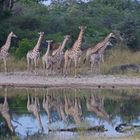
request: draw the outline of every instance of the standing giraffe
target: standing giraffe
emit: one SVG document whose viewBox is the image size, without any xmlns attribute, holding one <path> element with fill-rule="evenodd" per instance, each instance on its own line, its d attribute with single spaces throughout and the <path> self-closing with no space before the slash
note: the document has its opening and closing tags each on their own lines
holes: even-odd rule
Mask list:
<svg viewBox="0 0 140 140">
<path fill-rule="evenodd" d="M 94 67 L 98 67 L 100 71 L 100 63 L 103 62 L 104 62 L 104 53 L 107 46 L 112 46 L 112 43 L 109 41 L 105 43 L 103 47 L 96 52 L 90 55 L 90 56 L 91 70 L 92 72 Z"/>
<path fill-rule="evenodd" d="M 2 104 L 0 104 L 0 113 L 5 120 L 8 126 L 12 133 L 13 132 L 14 134 L 14 128 L 11 122 L 11 117 L 9 113 L 9 107 L 7 99 L 7 89 L 5 89 L 5 94 L 4 103 Z"/>
<path fill-rule="evenodd" d="M 49 73 L 48 69 L 49 71 L 49 69 L 52 70 L 53 64 L 53 59 L 50 53 L 50 48 L 52 41 L 53 40 L 46 40 L 47 44 L 48 42 L 48 47 L 46 52 L 44 56 L 43 54 L 42 60 L 44 72 L 45 72 L 45 68 L 47 71 L 47 76 Z"/>
<path fill-rule="evenodd" d="M 34 114 L 34 115 L 39 123 L 41 130 L 43 130 L 43 126 L 41 120 L 40 115 L 39 111 L 40 113 L 40 107 L 39 100 L 36 96 L 36 95 L 35 93 L 35 97 L 31 97 L 31 99 L 28 93 L 27 109 L 28 111 Z M 35 90 L 36 92 L 36 89 Z"/>
<path fill-rule="evenodd" d="M 35 66 L 35 73 L 36 71 L 37 63 L 38 63 L 40 55 L 39 49 L 40 49 L 41 42 L 44 34 L 44 32 L 39 32 L 38 35 L 39 33 L 39 37 L 38 41 L 33 50 L 29 51 L 26 56 L 27 60 L 27 68 L 29 71 L 30 68 L 30 64 L 31 66 L 33 62 Z"/>
<path fill-rule="evenodd" d="M 13 32 L 10 32 L 8 36 L 5 44 L 1 47 L 0 52 L 0 59 L 2 59 L 4 63 L 4 68 L 6 74 L 7 71 L 7 58 L 9 55 L 9 53 L 8 53 L 11 43 L 12 37 L 18 38 L 17 37 Z"/>
<path fill-rule="evenodd" d="M 89 59 L 90 57 L 91 67 L 91 72 L 92 70 L 94 65 L 100 64 L 100 62 L 104 62 L 104 54 L 105 50 L 107 47 L 108 46 L 112 46 L 112 40 L 121 41 L 123 40 L 120 34 L 120 32 L 113 32 L 109 33 L 105 39 L 97 44 L 97 45 L 94 46 L 96 47 L 92 47 L 88 49 L 87 48 L 86 57 L 84 61 Z"/>
<path fill-rule="evenodd" d="M 55 65 L 56 63 L 56 68 L 60 70 L 58 71 L 62 71 L 60 72 L 63 73 L 63 69 L 64 59 L 64 49 L 68 40 L 69 40 L 70 36 L 71 35 L 65 35 L 64 38 L 62 45 L 61 43 L 58 49 L 54 50 L 52 54 L 53 56 L 53 61 Z"/>
<path fill-rule="evenodd" d="M 120 32 L 115 31 L 110 33 L 109 33 L 103 40 L 98 43 L 93 47 L 88 48 L 86 53 L 86 57 L 85 60 L 88 60 L 91 55 L 92 54 L 98 52 L 98 50 L 101 50 L 99 49 L 104 48 L 105 44 L 110 41 L 112 40 L 123 41 L 123 39 L 120 33 Z M 105 50 L 107 46 L 106 46 L 104 50 L 103 52 L 102 50 L 103 54 Z M 103 58 L 102 59 L 103 61 Z"/>
<path fill-rule="evenodd" d="M 65 58 L 64 71 L 65 75 L 67 75 L 67 69 L 69 68 L 67 68 L 69 64 L 69 63 L 72 59 L 74 61 L 75 71 L 75 77 L 79 76 L 77 74 L 77 69 L 79 66 L 82 53 L 81 48 L 83 36 L 84 32 L 87 27 L 85 26 L 81 26 L 79 27 L 81 31 L 80 32 L 78 38 L 72 47 L 72 48 L 66 51 L 64 57 Z"/>
</svg>

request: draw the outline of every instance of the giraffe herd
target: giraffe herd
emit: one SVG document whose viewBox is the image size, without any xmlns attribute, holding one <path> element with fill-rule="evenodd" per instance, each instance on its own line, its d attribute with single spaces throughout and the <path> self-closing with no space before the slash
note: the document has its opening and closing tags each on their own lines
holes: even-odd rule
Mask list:
<svg viewBox="0 0 140 140">
<path fill-rule="evenodd" d="M 68 35 L 64 36 L 64 39 L 62 43 L 60 43 L 58 48 L 52 51 L 51 52 L 51 48 L 52 40 L 46 40 L 46 41 L 48 45 L 46 53 L 42 56 L 42 61 L 44 74 L 49 75 L 50 73 L 51 75 L 54 70 L 59 74 L 64 74 L 64 76 L 67 76 L 70 72 L 70 68 L 73 62 L 74 66 L 74 73 L 75 77 L 80 77 L 80 72 L 81 58 L 83 54 L 83 52 L 81 49 L 83 37 L 85 31 L 87 27 L 85 26 L 79 26 L 80 32 L 77 39 L 71 48 L 64 51 L 65 49 L 66 44 L 70 38 L 70 35 Z M 101 62 L 104 62 L 104 53 L 107 46 L 112 46 L 112 39 L 116 39 L 120 41 L 121 40 L 122 42 L 122 38 L 120 32 L 119 32 L 115 31 L 117 32 L 112 32 L 102 41 L 93 47 L 89 48 L 86 52 L 86 56 L 84 62 L 87 60 L 90 60 L 91 66 L 91 71 L 95 68 L 93 67 L 99 66 Z M 36 74 L 37 72 L 37 67 L 39 62 L 40 56 L 40 48 L 42 40 L 43 40 L 44 32 L 39 32 L 39 38 L 37 42 L 37 43 L 33 49 L 33 50 L 28 51 L 27 56 L 26 54 L 27 64 L 27 70 L 30 71 L 33 69 L 32 67 L 34 66 L 34 70 Z M 17 37 L 12 31 L 8 36 L 5 44 L 1 47 L 0 52 L 0 59 L 2 59 L 4 63 L 5 74 L 7 71 L 7 59 L 9 54 L 9 50 L 11 42 L 12 37 Z"/>
</svg>

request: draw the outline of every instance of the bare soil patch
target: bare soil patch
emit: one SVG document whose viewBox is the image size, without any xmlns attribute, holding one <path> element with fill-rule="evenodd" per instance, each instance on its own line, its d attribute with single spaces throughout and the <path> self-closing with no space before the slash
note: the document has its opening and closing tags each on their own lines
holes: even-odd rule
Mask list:
<svg viewBox="0 0 140 140">
<path fill-rule="evenodd" d="M 41 88 L 45 88 L 49 87 L 50 88 L 59 87 L 63 88 L 61 87 L 82 88 L 119 88 L 123 87 L 138 88 L 140 87 L 140 77 L 131 76 L 113 75 L 93 75 L 81 76 L 81 78 L 68 77 L 58 76 L 51 76 L 37 75 L 32 73 L 26 72 L 11 72 L 11 73 L 4 74 L 6 73 L 0 73 L 0 87 L 20 87 Z"/>
</svg>

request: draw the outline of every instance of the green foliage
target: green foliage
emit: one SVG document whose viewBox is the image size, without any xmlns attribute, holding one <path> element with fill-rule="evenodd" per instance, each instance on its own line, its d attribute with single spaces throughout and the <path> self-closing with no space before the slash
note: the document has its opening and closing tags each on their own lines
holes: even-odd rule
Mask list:
<svg viewBox="0 0 140 140">
<path fill-rule="evenodd" d="M 137 50 L 140 49 L 140 38 L 139 40 L 140 32 L 140 2 L 132 0 L 89 0 L 89 2 L 85 3 L 81 0 L 50 0 L 52 1 L 51 5 L 45 6 L 40 2 L 44 0 L 17 0 L 13 7 L 12 11 L 6 10 L 0 10 L 0 46 L 4 43 L 7 35 L 10 31 L 14 31 L 19 38 L 20 39 L 27 38 L 31 40 L 35 40 L 38 36 L 37 32 L 44 31 L 47 36 L 46 39 L 51 39 L 55 41 L 55 42 L 59 42 L 63 40 L 63 36 L 67 34 L 71 35 L 71 41 L 68 47 L 71 47 L 73 43 L 77 38 L 79 31 L 79 25 L 85 25 L 88 27 L 84 35 L 83 46 L 81 47 L 87 47 L 91 44 L 95 44 L 104 38 L 107 34 L 113 30 L 120 30 L 124 35 L 124 39 L 127 46 L 133 50 Z M 20 51 L 18 47 L 15 54 L 17 57 L 17 52 Z M 25 55 L 25 54 L 20 53 L 21 57 Z"/>
<path fill-rule="evenodd" d="M 34 46 L 34 42 L 30 40 L 26 39 L 22 39 L 19 43 L 19 47 L 16 49 L 15 53 L 15 57 L 19 59 L 21 59 L 21 58 L 26 56 L 27 52 L 33 48 Z"/>
</svg>

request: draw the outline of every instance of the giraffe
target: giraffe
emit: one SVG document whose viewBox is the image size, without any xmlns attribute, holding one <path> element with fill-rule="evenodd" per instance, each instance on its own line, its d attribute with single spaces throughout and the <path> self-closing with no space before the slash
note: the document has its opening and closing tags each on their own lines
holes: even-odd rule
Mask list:
<svg viewBox="0 0 140 140">
<path fill-rule="evenodd" d="M 5 44 L 1 47 L 0 52 L 0 59 L 3 60 L 4 64 L 4 66 L 5 74 L 7 71 L 7 59 L 9 55 L 9 51 L 8 53 L 11 43 L 12 37 L 17 38 L 17 36 L 12 32 L 10 32 L 8 36 Z"/>
<path fill-rule="evenodd" d="M 97 116 L 102 118 L 108 121 L 109 123 L 110 121 L 110 117 L 106 111 L 105 112 L 104 105 L 104 98 L 99 98 L 99 97 L 94 95 L 91 93 L 89 98 L 87 98 L 86 104 L 88 111 L 96 113 Z"/>
<path fill-rule="evenodd" d="M 87 27 L 85 26 L 80 26 L 79 29 L 80 27 L 80 32 L 78 38 L 73 45 L 72 48 L 66 51 L 64 57 L 65 58 L 64 71 L 65 77 L 67 74 L 67 69 L 69 68 L 67 68 L 69 64 L 71 61 L 72 60 L 74 61 L 75 73 L 75 77 L 78 77 L 76 76 L 81 77 L 77 75 L 77 69 L 79 66 L 82 53 L 81 48 L 83 36 L 84 32 Z"/>
<path fill-rule="evenodd" d="M 72 102 L 69 98 L 66 97 L 66 95 L 64 95 L 65 107 L 65 112 L 67 115 L 68 117 L 68 115 L 72 116 L 76 124 L 80 124 L 81 123 L 81 119 L 82 111 L 80 101 L 78 97 L 77 98 L 75 93 L 74 101 L 74 105 Z"/>
<path fill-rule="evenodd" d="M 49 68 L 52 72 L 52 66 L 53 68 L 52 64 L 53 66 L 53 59 L 50 53 L 50 49 L 51 43 L 54 41 L 50 40 L 46 40 L 47 44 L 48 42 L 48 47 L 46 52 L 44 56 L 43 54 L 42 60 L 44 72 L 45 72 L 45 68 L 47 71 L 47 75 L 49 74 L 49 70 L 48 72 Z"/>
<path fill-rule="evenodd" d="M 60 74 L 60 70 L 62 74 L 63 73 L 63 69 L 64 59 L 64 49 L 68 40 L 70 39 L 70 35 L 65 35 L 64 38 L 63 43 L 59 45 L 59 48 L 53 51 L 52 55 L 53 57 L 53 61 L 55 65 L 56 63 L 56 67 L 59 71 Z"/>
<path fill-rule="evenodd" d="M 36 71 L 37 63 L 38 63 L 40 55 L 39 49 L 40 49 L 41 42 L 44 34 L 44 32 L 39 32 L 38 35 L 39 33 L 39 38 L 37 42 L 37 43 L 33 49 L 33 50 L 28 51 L 28 52 L 26 56 L 27 62 L 27 68 L 29 71 L 30 67 L 30 66 L 33 62 L 35 66 L 35 73 Z"/>
<path fill-rule="evenodd" d="M 98 43 L 93 47 L 88 48 L 86 53 L 86 57 L 84 61 L 88 60 L 91 55 L 92 54 L 98 52 L 98 50 L 101 50 L 99 49 L 104 48 L 105 44 L 110 41 L 110 42 L 114 39 L 118 41 L 123 41 L 123 39 L 120 32 L 118 31 L 114 31 L 110 33 L 103 39 L 103 40 Z M 102 53 L 103 51 L 102 55 L 103 54 L 105 50 L 107 46 L 106 45 L 105 49 L 103 49 Z M 103 59 L 103 55 L 102 56 L 102 61 Z"/>
<path fill-rule="evenodd" d="M 12 133 L 14 133 L 15 129 L 14 131 L 14 127 L 11 122 L 11 117 L 9 113 L 9 107 L 7 99 L 7 89 L 6 87 L 5 92 L 4 103 L 2 104 L 0 104 L 0 112 L 3 118 L 5 119 L 8 126 Z"/>
<path fill-rule="evenodd" d="M 39 100 L 36 96 L 36 95 L 35 93 L 35 97 L 31 96 L 31 99 L 28 93 L 27 109 L 28 111 L 34 114 L 34 115 L 39 123 L 41 130 L 43 130 L 43 127 L 40 116 L 40 105 Z M 35 91 L 36 92 L 36 88 Z"/>
<path fill-rule="evenodd" d="M 104 62 L 104 52 L 107 46 L 112 46 L 112 43 L 109 41 L 105 43 L 103 47 L 96 52 L 90 55 L 90 59 L 91 69 L 92 73 L 93 71 L 94 66 L 95 68 L 98 67 L 100 71 L 100 63 L 103 62 Z"/>
<path fill-rule="evenodd" d="M 104 39 L 100 42 L 95 45 L 95 47 L 88 48 L 86 53 L 86 57 L 84 61 L 84 62 L 90 58 L 91 66 L 91 71 L 93 70 L 93 66 L 98 65 L 101 63 L 99 62 L 104 62 L 104 54 L 105 50 L 107 47 L 108 46 L 112 46 L 113 44 L 111 43 L 114 39 L 118 41 L 123 41 L 122 36 L 121 38 L 120 32 L 118 32 L 114 31 L 114 32 L 109 33 L 105 39 Z"/>
</svg>

